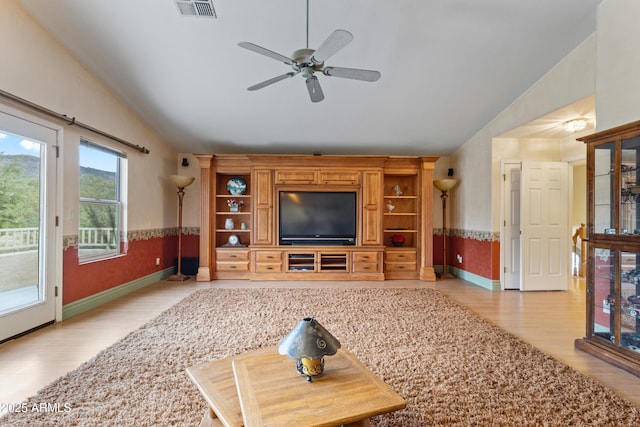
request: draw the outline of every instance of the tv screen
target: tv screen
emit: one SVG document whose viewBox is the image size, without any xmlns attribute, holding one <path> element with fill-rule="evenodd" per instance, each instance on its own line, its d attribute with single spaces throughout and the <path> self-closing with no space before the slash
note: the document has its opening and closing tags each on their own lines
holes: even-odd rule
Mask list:
<svg viewBox="0 0 640 427">
<path fill-rule="evenodd" d="M 355 244 L 356 228 L 357 192 L 317 192 L 295 191 L 280 191 L 279 196 L 279 231 L 281 244 L 312 244 L 316 241 L 326 244 Z"/>
</svg>

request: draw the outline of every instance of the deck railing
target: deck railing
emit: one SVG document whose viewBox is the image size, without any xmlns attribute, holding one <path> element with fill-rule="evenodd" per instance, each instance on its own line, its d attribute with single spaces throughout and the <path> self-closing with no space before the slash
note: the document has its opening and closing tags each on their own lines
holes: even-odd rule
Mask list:
<svg viewBox="0 0 640 427">
<path fill-rule="evenodd" d="M 0 253 L 17 252 L 25 251 L 35 249 L 38 247 L 39 237 L 39 228 L 14 228 L 12 229 L 0 229 Z"/>
<path fill-rule="evenodd" d="M 39 228 L 8 228 L 0 229 L 0 253 L 22 252 L 37 249 L 39 242 Z M 116 243 L 115 234 L 115 230 L 111 228 L 79 228 L 78 243 L 79 248 L 94 249 L 112 249 Z"/>
</svg>

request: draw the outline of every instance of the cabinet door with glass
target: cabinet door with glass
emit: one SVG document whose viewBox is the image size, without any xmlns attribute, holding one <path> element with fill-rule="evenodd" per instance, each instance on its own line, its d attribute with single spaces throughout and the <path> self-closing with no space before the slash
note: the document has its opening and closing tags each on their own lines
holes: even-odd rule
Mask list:
<svg viewBox="0 0 640 427">
<path fill-rule="evenodd" d="M 633 356 L 640 351 L 640 253 L 622 250 L 597 247 L 593 249 L 592 294 L 593 301 L 589 318 L 591 319 L 590 330 L 591 336 L 616 350 L 624 349 Z"/>
<path fill-rule="evenodd" d="M 632 236 L 640 237 L 640 224 L 637 207 L 640 202 L 640 136 L 607 142 L 593 146 L 589 151 L 591 155 L 593 172 L 591 192 L 592 200 L 590 201 L 593 217 L 590 230 L 592 234 Z"/>
<path fill-rule="evenodd" d="M 576 347 L 640 376 L 640 220 L 638 212 L 640 201 L 640 121 L 578 139 L 587 143 L 587 187 L 588 193 L 587 220 L 588 264 L 586 281 L 587 301 L 587 322 L 585 339 L 576 340 Z"/>
</svg>

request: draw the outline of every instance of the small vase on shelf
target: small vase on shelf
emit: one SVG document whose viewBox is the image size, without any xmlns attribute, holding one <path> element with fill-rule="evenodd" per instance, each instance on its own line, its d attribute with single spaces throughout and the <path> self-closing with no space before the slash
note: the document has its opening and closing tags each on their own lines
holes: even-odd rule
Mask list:
<svg viewBox="0 0 640 427">
<path fill-rule="evenodd" d="M 234 228 L 234 222 L 232 218 L 226 218 L 225 220 L 225 224 L 224 226 L 226 230 L 233 230 Z"/>
<path fill-rule="evenodd" d="M 392 213 L 395 208 L 395 206 L 389 201 L 386 206 L 388 213 Z"/>
</svg>

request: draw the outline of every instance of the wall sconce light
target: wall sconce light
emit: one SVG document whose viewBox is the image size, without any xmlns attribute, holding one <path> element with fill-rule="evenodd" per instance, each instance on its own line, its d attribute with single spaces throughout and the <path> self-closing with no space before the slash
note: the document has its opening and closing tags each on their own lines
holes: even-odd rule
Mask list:
<svg viewBox="0 0 640 427">
<path fill-rule="evenodd" d="M 299 374 L 306 377 L 307 381 L 311 382 L 313 378 L 322 374 L 324 370 L 324 356 L 333 355 L 337 352 L 341 345 L 339 341 L 312 317 L 302 319 L 287 336 L 279 343 L 278 348 L 279 353 L 288 357 L 296 360 L 296 368 Z"/>
<path fill-rule="evenodd" d="M 190 166 L 189 165 L 188 158 L 184 157 L 182 160 L 181 166 L 186 167 Z"/>
<path fill-rule="evenodd" d="M 577 132 L 582 130 L 586 128 L 588 123 L 588 119 L 584 118 L 575 118 L 564 123 L 564 127 L 567 132 Z"/>
</svg>

